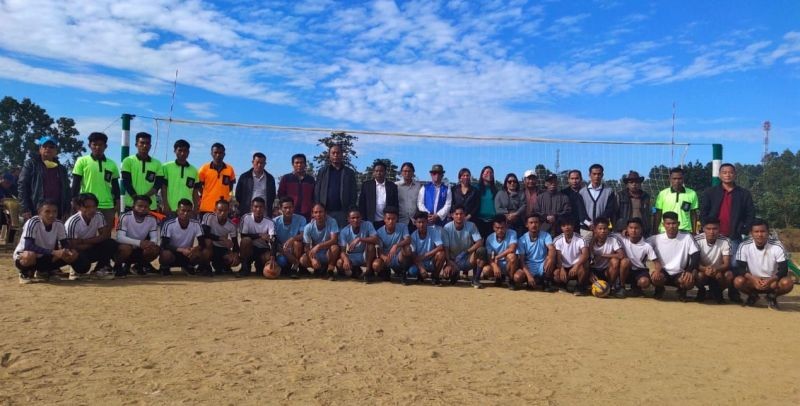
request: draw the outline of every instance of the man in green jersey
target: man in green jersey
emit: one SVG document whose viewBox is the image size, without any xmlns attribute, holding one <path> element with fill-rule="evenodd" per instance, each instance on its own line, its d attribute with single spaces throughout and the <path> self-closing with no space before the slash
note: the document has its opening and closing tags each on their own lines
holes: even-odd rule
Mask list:
<svg viewBox="0 0 800 406">
<path fill-rule="evenodd" d="M 181 138 L 174 143 L 175 160 L 167 163 L 162 166 L 162 171 L 163 183 L 161 189 L 162 211 L 169 218 L 175 217 L 178 206 L 178 202 L 183 199 L 187 199 L 193 203 L 193 207 L 198 207 L 199 193 L 198 171 L 196 167 L 192 165 L 187 161 L 190 151 L 190 144 Z"/>
<path fill-rule="evenodd" d="M 670 187 L 660 191 L 655 201 L 654 207 L 656 210 L 654 216 L 653 227 L 658 227 L 659 233 L 666 232 L 662 222 L 662 214 L 668 212 L 674 212 L 678 214 L 679 231 L 696 234 L 699 204 L 699 200 L 695 191 L 689 188 L 684 185 L 684 172 L 679 166 L 670 170 Z"/>
<path fill-rule="evenodd" d="M 161 162 L 150 156 L 149 152 L 151 148 L 151 134 L 144 132 L 140 132 L 136 134 L 136 145 L 137 153 L 122 160 L 122 183 L 126 193 L 124 199 L 125 210 L 128 211 L 133 207 L 133 197 L 139 195 L 145 195 L 151 198 L 150 211 L 158 209 L 156 199 L 152 198 L 159 190 L 163 181 L 161 166 Z"/>
<path fill-rule="evenodd" d="M 94 132 L 89 135 L 88 140 L 91 154 L 77 158 L 73 171 L 71 194 L 74 200 L 79 194 L 92 193 L 98 200 L 97 208 L 102 214 L 107 225 L 113 225 L 115 215 L 119 210 L 120 190 L 118 180 L 120 175 L 116 163 L 104 155 L 107 145 L 108 136 L 101 132 Z M 77 206 L 73 204 L 73 209 L 77 211 Z"/>
</svg>

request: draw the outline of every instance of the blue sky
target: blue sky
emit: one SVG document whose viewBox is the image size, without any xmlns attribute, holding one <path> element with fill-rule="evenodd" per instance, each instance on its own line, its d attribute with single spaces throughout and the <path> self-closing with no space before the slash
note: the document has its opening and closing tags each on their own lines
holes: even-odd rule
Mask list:
<svg viewBox="0 0 800 406">
<path fill-rule="evenodd" d="M 797 149 L 800 127 L 800 2 L 794 1 L 542 1 L 373 1 L 361 2 L 307 1 L 80 1 L 0 0 L 0 85 L 3 95 L 32 98 L 52 115 L 73 117 L 82 134 L 105 129 L 118 149 L 120 113 L 138 114 L 132 130 L 157 132 L 150 117 L 168 117 L 175 71 L 179 72 L 173 117 L 199 120 L 424 133 L 596 140 L 670 141 L 673 101 L 676 105 L 675 141 L 696 144 L 675 154 L 687 160 L 710 159 L 712 142 L 724 143 L 726 161 L 757 162 L 763 148 L 762 121 L 772 121 L 770 150 Z M 486 162 L 495 166 L 499 175 L 519 173 L 541 162 L 552 169 L 558 149 L 560 168 L 585 167 L 596 160 L 607 166 L 607 177 L 618 178 L 630 168 L 644 170 L 653 163 L 673 163 L 670 149 L 635 147 L 580 147 L 567 144 L 481 143 L 362 136 L 357 146 L 359 170 L 378 157 L 414 161 L 421 176 L 434 161 L 443 163 L 451 176 L 463 165 L 477 172 Z M 208 146 L 214 141 L 224 142 L 239 174 L 249 167 L 249 155 L 257 149 L 268 154 L 268 170 L 278 175 L 289 171 L 289 157 L 294 151 L 315 155 L 317 134 L 174 125 L 168 130 L 163 124 L 158 127 L 159 144 L 154 155 L 163 159 L 175 138 L 187 137 L 193 145 L 191 160 L 198 165 L 208 159 Z"/>
</svg>

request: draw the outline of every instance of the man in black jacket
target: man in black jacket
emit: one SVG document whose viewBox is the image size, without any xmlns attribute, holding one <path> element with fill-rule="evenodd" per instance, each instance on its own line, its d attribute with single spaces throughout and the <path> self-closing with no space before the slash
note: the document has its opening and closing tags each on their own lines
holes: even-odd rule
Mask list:
<svg viewBox="0 0 800 406">
<path fill-rule="evenodd" d="M 628 174 L 622 177 L 622 183 L 626 186 L 617 195 L 617 220 L 614 225 L 614 232 L 622 233 L 627 229 L 628 220 L 639 217 L 642 221 L 642 236 L 646 238 L 650 236 L 653 231 L 651 226 L 652 214 L 652 203 L 651 196 L 640 187 L 645 178 L 635 171 L 629 171 Z"/>
<path fill-rule="evenodd" d="M 334 218 L 341 229 L 347 226 L 346 211 L 357 204 L 357 187 L 355 171 L 345 165 L 342 147 L 336 143 L 328 149 L 328 163 L 318 171 L 314 194 L 316 203 L 321 203 L 326 209 L 327 215 Z"/>
<path fill-rule="evenodd" d="M 252 162 L 252 168 L 240 176 L 236 185 L 235 195 L 238 205 L 238 213 L 240 217 L 250 212 L 251 203 L 254 198 L 260 197 L 266 201 L 265 214 L 266 217 L 272 218 L 273 207 L 276 196 L 275 178 L 265 170 L 266 162 L 266 157 L 262 152 L 257 152 L 253 155 Z"/>
<path fill-rule="evenodd" d="M 398 189 L 397 185 L 393 182 L 386 180 L 386 165 L 381 161 L 376 161 L 373 165 L 373 179 L 363 182 L 359 199 L 359 210 L 362 214 L 365 220 L 372 222 L 376 230 L 384 225 L 383 218 L 383 211 L 386 206 L 399 207 Z"/>
<path fill-rule="evenodd" d="M 58 218 L 64 220 L 69 216 L 71 206 L 69 180 L 66 168 L 58 162 L 58 145 L 55 137 L 43 136 L 36 142 L 39 146 L 38 153 L 24 162 L 18 181 L 18 195 L 21 205 L 21 212 L 26 220 L 36 214 L 38 205 L 48 199 L 57 203 Z"/>
<path fill-rule="evenodd" d="M 721 165 L 719 172 L 721 184 L 710 188 L 706 189 L 700 204 L 700 218 L 704 220 L 709 219 L 718 219 L 720 223 L 720 234 L 729 238 L 731 242 L 731 268 L 736 274 L 736 252 L 743 239 L 750 231 L 750 227 L 755 217 L 755 209 L 751 193 L 747 190 L 735 184 L 736 170 L 732 164 L 726 163 Z M 729 300 L 741 303 L 741 299 L 737 290 L 732 287 L 728 289 Z"/>
</svg>

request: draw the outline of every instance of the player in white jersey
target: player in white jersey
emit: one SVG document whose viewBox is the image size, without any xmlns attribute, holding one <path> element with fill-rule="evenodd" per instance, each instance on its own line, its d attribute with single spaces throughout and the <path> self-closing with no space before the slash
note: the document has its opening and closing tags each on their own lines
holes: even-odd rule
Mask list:
<svg viewBox="0 0 800 406">
<path fill-rule="evenodd" d="M 654 298 L 661 299 L 665 291 L 665 284 L 677 287 L 680 301 L 687 301 L 687 293 L 694 285 L 694 271 L 696 270 L 700 255 L 696 244 L 690 233 L 679 232 L 679 224 L 678 215 L 673 212 L 665 212 L 662 217 L 662 222 L 665 232 L 649 237 L 647 242 L 652 245 L 662 265 L 661 271 L 651 273 L 651 279 L 655 287 Z"/>
<path fill-rule="evenodd" d="M 703 227 L 703 233 L 699 234 L 694 237 L 700 253 L 700 262 L 695 275 L 695 281 L 698 291 L 696 298 L 697 302 L 704 302 L 706 295 L 706 285 L 708 285 L 715 300 L 719 303 L 724 303 L 722 291 L 731 286 L 734 278 L 733 272 L 730 268 L 732 255 L 731 248 L 732 244 L 728 238 L 720 234 L 720 221 L 716 218 L 705 219 Z"/>
<path fill-rule="evenodd" d="M 149 214 L 151 200 L 149 196 L 143 195 L 138 195 L 133 198 L 133 209 L 121 215 L 119 219 L 117 234 L 118 249 L 114 267 L 116 277 L 124 277 L 128 275 L 132 265 L 138 276 L 157 272 L 150 263 L 159 256 L 160 248 L 158 242 L 158 226 L 156 218 Z"/>
<path fill-rule="evenodd" d="M 579 234 L 575 234 L 574 229 L 574 225 L 575 221 L 573 215 L 559 217 L 558 221 L 561 232 L 553 241 L 553 245 L 556 251 L 556 264 L 554 272 L 554 282 L 561 285 L 565 288 L 571 279 L 576 281 L 576 286 L 574 292 L 576 296 L 584 296 L 589 278 L 588 270 L 589 254 L 589 250 L 584 239 Z"/>
<path fill-rule="evenodd" d="M 312 221 L 306 225 L 303 231 L 304 250 L 304 254 L 301 258 L 301 267 L 306 268 L 311 267 L 316 275 L 322 275 L 324 271 L 330 281 L 335 281 L 336 278 L 335 271 L 336 264 L 340 255 L 340 250 L 338 244 L 339 227 L 335 219 L 327 215 L 326 208 L 321 203 L 317 203 L 312 208 Z"/>
<path fill-rule="evenodd" d="M 736 256 L 736 260 L 740 275 L 735 278 L 734 283 L 737 289 L 749 295 L 744 306 L 752 306 L 758 301 L 760 293 L 766 293 L 768 308 L 778 309 L 777 297 L 789 293 L 793 288 L 793 281 L 788 275 L 788 263 L 785 249 L 779 240 L 770 240 L 769 235 L 769 227 L 766 221 L 756 218 L 751 225 L 750 234 L 751 238 L 740 244 Z"/>
<path fill-rule="evenodd" d="M 376 233 L 379 240 L 378 250 L 376 258 L 373 263 L 373 269 L 384 281 L 390 281 L 392 268 L 401 277 L 401 281 L 405 281 L 407 271 L 412 262 L 411 243 L 411 238 L 406 224 L 398 224 L 399 214 L 399 208 L 392 206 L 387 206 L 384 210 L 384 226 L 380 227 Z"/>
<path fill-rule="evenodd" d="M 349 224 L 341 230 L 338 237 L 340 250 L 341 254 L 337 262 L 337 268 L 340 274 L 343 274 L 348 277 L 357 277 L 361 276 L 361 266 L 366 267 L 364 278 L 364 282 L 370 283 L 368 276 L 373 274 L 372 265 L 375 258 L 375 248 L 379 241 L 374 227 L 372 223 L 368 221 L 363 221 L 360 211 L 357 207 L 351 207 L 348 213 L 348 220 Z"/>
<path fill-rule="evenodd" d="M 602 217 L 598 217 L 593 221 L 592 230 L 593 228 L 592 237 L 588 242 L 588 246 L 590 254 L 590 279 L 593 281 L 598 280 L 605 280 L 612 289 L 612 294 L 619 298 L 625 298 L 625 291 L 619 278 L 620 261 L 626 256 L 618 238 L 610 237 L 610 222 L 608 218 Z"/>
<path fill-rule="evenodd" d="M 240 232 L 241 236 L 240 253 L 242 267 L 235 277 L 242 277 L 249 276 L 251 265 L 255 261 L 257 271 L 262 273 L 266 277 L 271 278 L 279 275 L 280 271 L 276 261 L 274 261 L 275 248 L 275 228 L 273 220 L 265 215 L 266 203 L 262 197 L 255 197 L 251 203 L 251 211 L 240 218 Z"/>
<path fill-rule="evenodd" d="M 517 243 L 517 234 L 515 230 L 508 230 L 507 216 L 500 214 L 494 217 L 492 223 L 493 233 L 486 237 L 484 244 L 486 251 L 486 255 L 488 259 L 483 266 L 481 274 L 482 278 L 487 279 L 494 278 L 496 286 L 500 286 L 505 279 L 508 286 L 511 286 L 511 279 L 518 268 Z"/>
<path fill-rule="evenodd" d="M 24 284 L 31 283 L 35 276 L 45 281 L 49 279 L 51 274 L 61 267 L 74 262 L 78 257 L 78 252 L 68 248 L 65 226 L 61 221 L 57 220 L 58 212 L 58 204 L 52 200 L 46 199 L 40 203 L 37 211 L 38 215 L 31 218 L 25 222 L 20 241 L 13 254 L 16 266 L 19 271 L 19 283 Z"/>
<path fill-rule="evenodd" d="M 95 276 L 102 279 L 113 279 L 113 274 L 110 262 L 117 250 L 117 242 L 111 238 L 111 225 L 107 224 L 104 215 L 97 210 L 98 200 L 94 194 L 88 193 L 83 193 L 76 196 L 75 201 L 79 211 L 69 218 L 66 223 L 66 232 L 70 247 L 79 253 L 78 258 L 72 265 L 69 280 L 75 280 L 89 272 L 92 263 L 97 263 L 94 269 Z"/>
<path fill-rule="evenodd" d="M 301 215 L 295 214 L 295 206 L 293 198 L 289 196 L 284 196 L 279 201 L 279 205 L 281 214 L 273 219 L 276 228 L 277 250 L 278 251 L 276 259 L 278 264 L 281 268 L 281 272 L 287 271 L 290 277 L 294 279 L 299 278 L 300 260 L 303 254 L 303 231 L 307 223 L 306 218 Z"/>
<path fill-rule="evenodd" d="M 453 206 L 451 214 L 453 220 L 446 224 L 441 231 L 443 241 L 447 255 L 447 262 L 441 276 L 450 280 L 451 285 L 456 283 L 460 272 L 467 274 L 469 270 L 473 270 L 471 285 L 479 290 L 482 286 L 480 279 L 481 270 L 487 262 L 486 251 L 484 244 L 476 225 L 466 219 L 466 211 L 464 205 L 458 204 Z"/>
<path fill-rule="evenodd" d="M 417 211 L 413 216 L 413 220 L 415 229 L 411 236 L 412 265 L 410 266 L 406 276 L 409 277 L 416 277 L 418 282 L 422 282 L 429 277 L 435 277 L 437 280 L 446 262 L 446 256 L 439 228 L 428 224 L 429 213 L 421 211 Z M 408 283 L 408 279 L 403 279 L 404 284 Z"/>
<path fill-rule="evenodd" d="M 207 238 L 212 241 L 212 246 L 211 265 L 215 274 L 232 274 L 232 267 L 240 265 L 240 249 L 238 239 L 238 227 L 228 219 L 230 208 L 230 202 L 221 198 L 215 205 L 215 212 L 204 214 L 202 224 Z"/>
<path fill-rule="evenodd" d="M 630 295 L 636 297 L 643 296 L 643 291 L 651 286 L 651 274 L 646 261 L 650 261 L 653 265 L 655 273 L 660 273 L 662 266 L 654 249 L 643 237 L 643 227 L 642 220 L 637 217 L 628 219 L 625 231 L 625 235 L 619 234 L 613 236 L 618 238 L 624 250 L 625 256 L 620 262 L 620 280 L 630 284 L 631 286 Z"/>
<path fill-rule="evenodd" d="M 210 241 L 205 238 L 205 233 L 200 222 L 192 218 L 193 204 L 190 199 L 179 199 L 177 210 L 177 217 L 164 222 L 161 231 L 161 251 L 159 260 L 161 275 L 166 276 L 171 275 L 170 268 L 174 266 L 181 267 L 186 274 L 194 274 L 196 265 L 201 267 L 206 276 L 213 276 L 209 264 L 212 252 Z"/>
</svg>

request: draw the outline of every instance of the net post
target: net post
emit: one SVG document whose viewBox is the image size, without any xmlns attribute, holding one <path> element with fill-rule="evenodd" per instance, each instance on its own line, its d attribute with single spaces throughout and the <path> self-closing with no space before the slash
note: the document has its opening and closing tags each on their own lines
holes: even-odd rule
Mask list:
<svg viewBox="0 0 800 406">
<path fill-rule="evenodd" d="M 721 181 L 719 175 L 720 167 L 722 163 L 723 148 L 722 144 L 712 144 L 712 178 L 711 182 L 712 186 L 720 185 Z"/>
<path fill-rule="evenodd" d="M 124 113 L 121 115 L 122 129 L 121 135 L 120 164 L 129 155 L 130 149 L 130 122 L 136 116 L 131 114 Z M 124 197 L 126 193 L 124 186 L 120 179 L 120 212 L 124 211 Z"/>
</svg>

